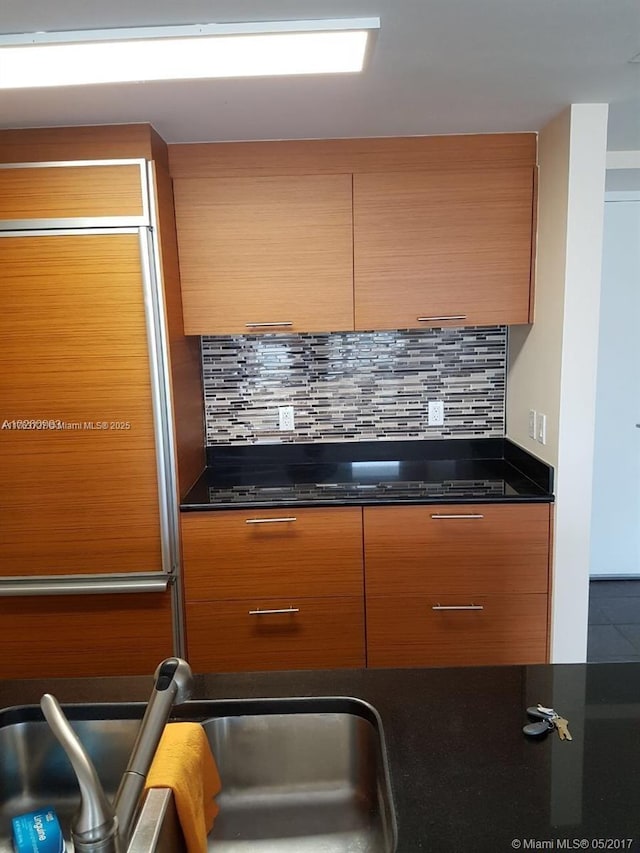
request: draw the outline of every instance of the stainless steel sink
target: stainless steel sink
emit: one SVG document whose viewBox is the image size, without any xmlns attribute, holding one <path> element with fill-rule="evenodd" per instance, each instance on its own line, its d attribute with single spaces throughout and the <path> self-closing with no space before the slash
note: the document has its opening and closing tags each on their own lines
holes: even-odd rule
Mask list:
<svg viewBox="0 0 640 853">
<path fill-rule="evenodd" d="M 227 853 L 394 853 L 396 832 L 382 727 L 375 709 L 358 699 L 324 697 L 303 699 L 231 700 L 186 703 L 176 709 L 173 719 L 202 722 L 221 774 L 220 812 L 210 837 L 210 850 Z M 54 805 L 68 838 L 69 821 L 78 804 L 76 781 L 66 758 L 35 707 L 24 707 L 0 712 L 0 853 L 11 853 L 11 817 L 43 806 Z M 132 747 L 144 706 L 137 704 L 117 705 L 65 706 L 70 719 L 95 764 L 108 796 L 113 796 Z M 181 845 L 171 794 L 163 790 L 147 796 L 130 847 L 131 853 L 178 852 Z"/>
</svg>

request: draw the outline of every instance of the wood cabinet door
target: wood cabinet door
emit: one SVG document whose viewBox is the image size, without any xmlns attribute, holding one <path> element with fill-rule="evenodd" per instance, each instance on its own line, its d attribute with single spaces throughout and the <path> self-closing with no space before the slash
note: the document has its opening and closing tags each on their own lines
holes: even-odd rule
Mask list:
<svg viewBox="0 0 640 853">
<path fill-rule="evenodd" d="M 362 510 L 358 507 L 241 511 L 183 513 L 181 518 L 185 592 L 187 601 L 224 600 L 246 598 L 253 596 L 263 599 L 284 597 L 363 596 Z"/>
<path fill-rule="evenodd" d="M 143 202 L 143 161 L 139 163 L 88 165 L 70 165 L 52 166 L 0 167 L 0 220 L 32 220 L 116 217 L 144 217 L 145 213 Z"/>
<path fill-rule="evenodd" d="M 356 330 L 398 329 L 450 325 L 497 325 L 529 322 L 533 201 L 533 175 L 531 167 L 486 170 L 453 170 L 353 175 L 355 322 Z"/>
<path fill-rule="evenodd" d="M 174 187 L 185 326 L 185 334 L 240 334 L 264 332 L 353 330 L 352 184 L 351 174 L 275 177 L 177 178 Z"/>
<path fill-rule="evenodd" d="M 3 654 L 0 658 L 0 679 L 95 677 L 131 675 L 152 675 L 159 662 L 173 653 L 171 594 L 167 593 L 48 596 L 31 596 L 12 598 L 0 598 L 0 619 Z"/>
<path fill-rule="evenodd" d="M 399 594 L 544 593 L 548 592 L 550 518 L 550 504 L 507 504 L 439 505 L 404 507 L 364 507 L 365 554 L 368 594 L 378 596 Z"/>
<path fill-rule="evenodd" d="M 194 671 L 213 672 L 363 667 L 365 663 L 364 605 L 362 597 L 323 598 L 268 600 L 253 599 L 217 602 L 194 602 L 186 605 L 188 657 Z"/>
<path fill-rule="evenodd" d="M 479 593 L 469 597 L 392 595 L 367 597 L 367 658 L 369 667 L 392 667 L 509 665 L 545 663 L 547 659 L 547 596 L 540 594 L 508 595 L 483 595 Z"/>
<path fill-rule="evenodd" d="M 162 569 L 156 455 L 139 234 L 70 233 L 42 236 L 0 237 L 0 466 L 0 576 L 79 574 L 152 571 Z"/>
</svg>

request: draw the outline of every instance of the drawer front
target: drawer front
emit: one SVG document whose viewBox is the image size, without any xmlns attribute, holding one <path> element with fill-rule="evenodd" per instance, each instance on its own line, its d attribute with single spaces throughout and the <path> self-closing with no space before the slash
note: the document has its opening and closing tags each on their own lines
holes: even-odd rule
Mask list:
<svg viewBox="0 0 640 853">
<path fill-rule="evenodd" d="M 226 600 L 257 596 L 261 598 L 336 596 L 357 596 L 363 593 L 362 515 L 360 507 L 329 509 L 298 509 L 183 513 L 182 520 L 184 575 L 187 601 Z"/>
<path fill-rule="evenodd" d="M 455 594 L 481 591 L 485 593 L 547 593 L 548 582 L 550 504 L 510 505 L 490 505 L 442 505 L 407 507 L 373 507 L 364 509 L 365 557 L 367 572 L 367 592 L 372 595 L 415 594 Z"/>
<path fill-rule="evenodd" d="M 456 666 L 545 663 L 547 659 L 547 596 L 540 594 L 521 595 L 480 595 L 462 599 L 458 596 L 423 596 L 367 597 L 367 649 L 368 665 L 372 667 Z M 478 609 L 434 609 L 432 608 L 473 607 Z"/>
<path fill-rule="evenodd" d="M 316 598 L 297 601 L 288 599 L 263 601 L 253 599 L 222 602 L 195 602 L 187 605 L 187 631 L 189 660 L 195 671 L 210 672 L 365 667 L 364 610 L 362 598 Z"/>
<path fill-rule="evenodd" d="M 0 618 L 3 654 L 0 663 L 0 679 L 102 677 L 128 675 L 147 675 L 153 671 L 159 662 L 173 653 L 171 596 L 168 592 L 132 595 L 119 594 L 51 596 L 0 598 Z"/>
</svg>

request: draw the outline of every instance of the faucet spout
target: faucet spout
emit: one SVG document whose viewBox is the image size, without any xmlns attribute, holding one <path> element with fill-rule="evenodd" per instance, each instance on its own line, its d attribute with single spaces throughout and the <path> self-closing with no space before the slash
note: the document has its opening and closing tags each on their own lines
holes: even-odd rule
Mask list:
<svg viewBox="0 0 640 853">
<path fill-rule="evenodd" d="M 133 822 L 141 793 L 163 731 L 175 704 L 180 704 L 190 698 L 192 687 L 192 672 L 187 662 L 179 658 L 169 658 L 161 663 L 155 673 L 155 685 L 147 706 L 127 767 L 123 775 L 114 803 L 121 835 L 126 839 L 130 837 Z"/>
<path fill-rule="evenodd" d="M 108 801 L 94 766 L 56 699 L 51 694 L 45 694 L 40 701 L 42 711 L 54 734 L 67 754 L 77 778 L 81 794 L 81 806 L 71 826 L 74 849 L 79 853 L 122 853 L 126 850 L 143 787 L 165 726 L 175 705 L 184 702 L 190 697 L 192 686 L 192 672 L 187 662 L 179 658 L 169 658 L 161 663 L 155 672 L 155 684 L 141 723 L 128 765 L 123 775 L 113 806 Z"/>
</svg>

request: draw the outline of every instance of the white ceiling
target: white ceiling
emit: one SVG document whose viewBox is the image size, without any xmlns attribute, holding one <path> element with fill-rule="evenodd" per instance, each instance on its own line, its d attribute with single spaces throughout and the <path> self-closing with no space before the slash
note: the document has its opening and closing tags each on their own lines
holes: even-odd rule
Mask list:
<svg viewBox="0 0 640 853">
<path fill-rule="evenodd" d="M 640 149 L 640 64 L 627 61 L 640 52 L 640 0 L 268 0 L 228 0 L 219 3 L 202 0 L 114 0 L 99 4 L 82 0 L 0 0 L 0 33 L 52 30 L 235 21 L 302 19 L 380 15 L 381 29 L 370 65 L 364 74 L 326 77 L 163 82 L 0 92 L 0 127 L 11 127 L 132 122 L 151 122 L 168 142 L 413 135 L 446 133 L 526 131 L 538 130 L 568 103 L 610 102 L 609 149 Z"/>
</svg>

